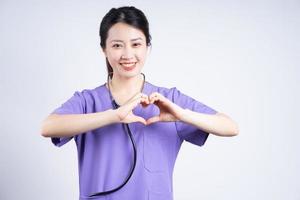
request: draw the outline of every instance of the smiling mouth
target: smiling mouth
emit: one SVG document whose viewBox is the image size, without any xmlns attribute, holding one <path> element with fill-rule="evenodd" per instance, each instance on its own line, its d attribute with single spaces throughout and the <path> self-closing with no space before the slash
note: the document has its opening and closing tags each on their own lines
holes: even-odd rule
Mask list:
<svg viewBox="0 0 300 200">
<path fill-rule="evenodd" d="M 136 64 L 136 62 L 132 62 L 128 63 L 120 63 L 121 66 L 127 71 L 129 71 L 135 68 Z"/>
</svg>

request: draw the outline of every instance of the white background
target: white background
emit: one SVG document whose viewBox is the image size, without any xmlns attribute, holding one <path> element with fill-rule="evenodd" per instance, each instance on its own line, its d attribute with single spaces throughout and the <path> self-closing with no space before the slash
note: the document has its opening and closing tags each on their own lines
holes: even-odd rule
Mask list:
<svg viewBox="0 0 300 200">
<path fill-rule="evenodd" d="M 300 199 L 299 184 L 300 177 L 299 138 L 299 101 L 300 55 L 300 2 L 291 0 L 205 1 L 115 1 L 111 3 L 103 1 L 26 1 L 0 0 L 0 86 L 1 96 L 0 111 L 1 115 L 0 138 L 0 199 L 32 199 L 55 200 L 78 199 L 78 180 L 76 147 L 73 140 L 60 148 L 55 147 L 48 139 L 40 136 L 41 121 L 53 110 L 73 95 L 74 91 L 80 91 L 86 88 L 95 88 L 106 81 L 106 69 L 104 57 L 100 49 L 98 32 L 100 21 L 110 8 L 126 5 L 132 5 L 142 10 L 149 20 L 153 46 L 143 70 L 148 81 L 159 86 L 171 87 L 175 86 L 186 94 L 231 117 L 237 122 L 240 128 L 240 134 L 236 137 L 221 137 L 210 135 L 204 147 L 198 147 L 189 143 L 184 143 L 178 156 L 174 171 L 174 199 L 237 200 L 269 199 L 276 200 L 293 200 Z"/>
</svg>

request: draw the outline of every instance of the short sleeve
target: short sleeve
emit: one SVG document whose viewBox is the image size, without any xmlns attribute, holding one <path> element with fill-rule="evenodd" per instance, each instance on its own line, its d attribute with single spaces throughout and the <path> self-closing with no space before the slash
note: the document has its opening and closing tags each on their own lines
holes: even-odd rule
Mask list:
<svg viewBox="0 0 300 200">
<path fill-rule="evenodd" d="M 176 121 L 175 124 L 177 131 L 178 134 L 180 138 L 189 142 L 196 145 L 201 146 L 205 143 L 209 135 L 209 133 L 205 131 L 200 129 L 197 127 L 187 123 L 180 121 Z M 210 107 L 182 93 L 175 87 L 171 89 L 173 89 L 173 102 L 179 106 L 185 109 L 188 109 L 196 112 L 208 114 L 215 114 L 218 112 L 217 111 Z"/>
<path fill-rule="evenodd" d="M 83 114 L 84 112 L 85 101 L 82 92 L 80 92 L 76 91 L 71 98 L 70 98 L 60 106 L 53 111 L 52 112 L 51 114 L 62 114 L 60 115 L 67 114 Z M 53 144 L 59 147 L 63 145 L 69 141 L 73 138 L 73 136 L 71 137 L 52 137 L 51 140 Z"/>
</svg>

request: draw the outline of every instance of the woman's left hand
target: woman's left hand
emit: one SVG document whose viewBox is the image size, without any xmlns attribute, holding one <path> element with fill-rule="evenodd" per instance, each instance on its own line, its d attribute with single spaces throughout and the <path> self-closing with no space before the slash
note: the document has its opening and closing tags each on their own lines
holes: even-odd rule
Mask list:
<svg viewBox="0 0 300 200">
<path fill-rule="evenodd" d="M 163 122 L 167 122 L 180 120 L 184 112 L 184 109 L 179 106 L 175 104 L 171 101 L 158 92 L 153 92 L 149 97 L 149 104 L 155 104 L 160 110 L 160 114 L 157 116 L 152 117 L 147 120 L 147 125 L 157 122 L 161 121 Z"/>
</svg>

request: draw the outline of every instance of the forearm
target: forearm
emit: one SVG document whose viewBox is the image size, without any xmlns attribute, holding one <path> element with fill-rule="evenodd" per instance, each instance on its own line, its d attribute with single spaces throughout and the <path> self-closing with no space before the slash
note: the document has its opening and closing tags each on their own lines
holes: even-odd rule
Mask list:
<svg viewBox="0 0 300 200">
<path fill-rule="evenodd" d="M 182 116 L 180 120 L 186 123 L 192 124 L 200 129 L 218 136 L 236 136 L 239 132 L 238 125 L 232 120 L 227 116 L 223 114 L 214 114 L 216 115 L 211 114 L 207 114 L 195 112 L 188 109 L 184 109 Z"/>
<path fill-rule="evenodd" d="M 114 123 L 118 122 L 119 119 L 115 111 L 115 110 L 110 109 L 105 111 L 101 112 L 85 114 L 66 114 L 62 115 L 54 114 L 50 115 L 42 124 L 41 133 L 44 137 L 68 137 L 73 136 L 104 126 Z"/>
</svg>

